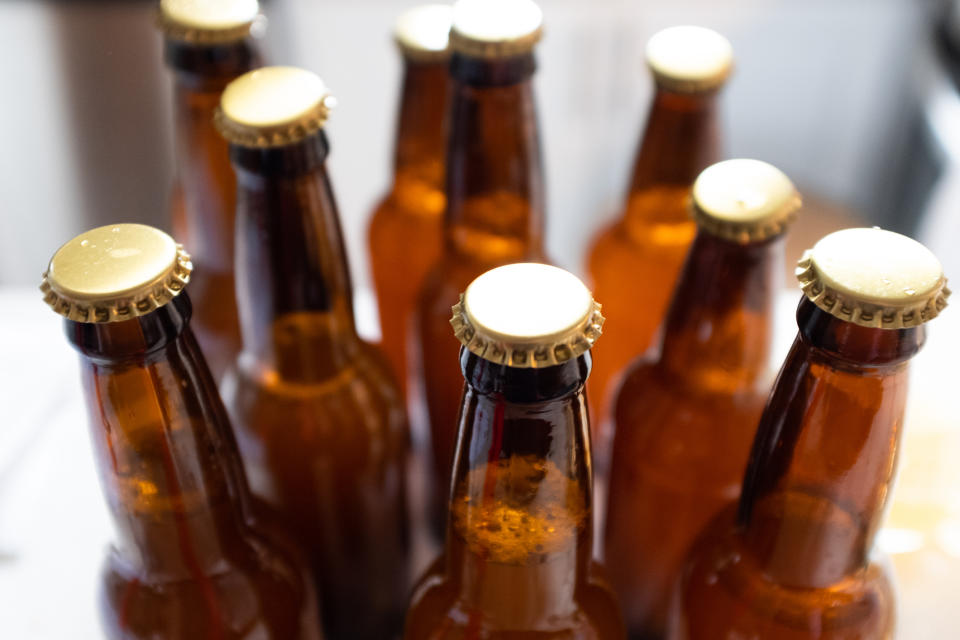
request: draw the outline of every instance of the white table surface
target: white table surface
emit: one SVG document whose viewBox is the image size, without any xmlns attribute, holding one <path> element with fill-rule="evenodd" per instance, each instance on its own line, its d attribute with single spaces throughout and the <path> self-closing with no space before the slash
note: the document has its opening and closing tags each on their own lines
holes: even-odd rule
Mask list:
<svg viewBox="0 0 960 640">
<path fill-rule="evenodd" d="M 63 335 L 61 320 L 45 306 L 37 289 L 0 288 L 0 404 L 7 417 L 0 431 L 0 638 L 7 640 L 91 640 L 100 638 L 95 601 L 100 563 L 112 532 L 94 467 L 77 368 L 77 357 Z M 957 637 L 960 600 L 960 313 L 950 308 L 932 326 L 928 347 L 914 361 L 909 414 L 899 483 L 888 522 L 878 545 L 892 555 L 899 581 L 901 609 L 899 637 L 905 640 L 940 640 Z M 796 332 L 793 313 L 799 294 L 790 290 L 778 306 L 777 353 L 782 357 Z M 376 332 L 369 295 L 357 297 L 362 332 L 369 336 Z"/>
</svg>

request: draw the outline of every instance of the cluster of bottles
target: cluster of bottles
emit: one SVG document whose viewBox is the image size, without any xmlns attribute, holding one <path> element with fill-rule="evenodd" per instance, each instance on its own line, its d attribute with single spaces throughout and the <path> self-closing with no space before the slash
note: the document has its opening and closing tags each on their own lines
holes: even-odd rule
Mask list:
<svg viewBox="0 0 960 640">
<path fill-rule="evenodd" d="M 317 75 L 292 67 L 261 67 L 248 34 L 259 10 L 255 0 L 162 0 L 160 13 L 167 61 L 176 79 L 178 174 L 171 236 L 145 225 L 117 224 L 88 231 L 62 246 L 51 259 L 41 287 L 78 351 L 103 487 L 118 533 L 103 572 L 102 615 L 109 638 L 307 639 L 466 638 L 889 639 L 894 627 L 894 593 L 885 572 L 869 556 L 894 477 L 907 388 L 907 363 L 924 343 L 924 324 L 941 311 L 949 294 L 939 261 L 915 240 L 877 229 L 849 229 L 826 236 L 804 255 L 796 271 L 803 292 L 797 313 L 799 333 L 775 383 L 768 374 L 773 306 L 784 238 L 801 202 L 786 175 L 763 161 L 719 161 L 715 99 L 732 66 L 730 43 L 707 28 L 675 27 L 654 35 L 646 52 L 657 88 L 623 216 L 597 237 L 588 262 L 592 291 L 569 272 L 545 264 L 543 179 L 531 81 L 542 13 L 530 0 L 468 0 L 411 10 L 400 19 L 396 35 L 405 64 L 393 188 L 372 217 L 370 251 L 383 328 L 383 352 L 358 338 L 338 213 L 325 163 L 331 96 Z M 432 446 L 434 529 L 444 530 L 444 551 L 411 590 L 407 472 L 410 450 L 409 414 L 423 422 Z M 602 567 L 593 558 L 594 460 L 609 482 Z"/>
</svg>

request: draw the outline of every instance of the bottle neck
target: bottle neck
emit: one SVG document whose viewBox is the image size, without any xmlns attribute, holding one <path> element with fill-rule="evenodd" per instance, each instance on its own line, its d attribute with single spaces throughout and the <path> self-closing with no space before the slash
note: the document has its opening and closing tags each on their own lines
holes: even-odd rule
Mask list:
<svg viewBox="0 0 960 640">
<path fill-rule="evenodd" d="M 502 60 L 482 60 L 454 54 L 450 66 L 452 84 L 450 135 L 448 143 L 446 185 L 447 206 L 445 230 L 445 239 L 448 250 L 465 259 L 491 264 L 543 258 L 544 189 L 539 137 L 531 80 L 536 65 L 531 54 Z"/>
<path fill-rule="evenodd" d="M 461 349 L 461 365 L 466 382 L 459 424 L 459 442 L 454 464 L 447 541 L 447 571 L 470 615 L 481 615 L 500 628 L 530 628 L 571 615 L 576 609 L 574 594 L 586 578 L 592 543 L 591 504 L 592 469 L 584 386 L 591 364 L 589 353 L 560 365 L 541 369 L 517 369 L 494 364 Z"/>
<path fill-rule="evenodd" d="M 725 394 L 748 393 L 764 393 L 768 387 L 773 331 L 773 312 L 783 261 L 783 236 L 745 245 L 729 242 L 703 231 L 698 231 L 679 279 L 667 317 L 661 349 L 660 364 L 671 376 L 697 388 Z"/>
<path fill-rule="evenodd" d="M 908 361 L 924 343 L 924 327 L 895 330 L 865 328 L 833 317 L 803 297 L 797 312 L 799 332 L 762 416 L 744 482 L 738 518 L 745 535 L 745 545 L 766 575 L 780 584 L 807 589 L 831 586 L 866 566 L 875 534 L 880 524 L 893 482 L 906 402 Z"/>
<path fill-rule="evenodd" d="M 642 140 L 637 152 L 631 177 L 627 207 L 627 221 L 632 224 L 687 221 L 686 206 L 663 206 L 664 202 L 684 202 L 690 187 L 702 170 L 721 159 L 717 92 L 690 94 L 674 93 L 658 87 L 655 92 Z"/>
<path fill-rule="evenodd" d="M 235 178 L 229 161 L 227 143 L 214 128 L 213 119 L 223 90 L 229 82 L 258 65 L 258 58 L 250 40 L 245 40 L 224 45 L 201 46 L 171 41 L 165 41 L 165 59 L 174 77 L 174 106 L 175 150 L 178 179 L 183 191 L 191 252 L 195 254 L 200 268 L 220 273 L 230 273 L 233 268 L 233 226 L 236 190 Z"/>
<path fill-rule="evenodd" d="M 443 179 L 447 109 L 449 85 L 449 63 L 445 61 L 422 62 L 405 58 L 401 97 L 394 157 L 395 181 L 416 181 L 436 190 L 443 189 Z"/>
<path fill-rule="evenodd" d="M 325 165 L 329 145 L 322 131 L 297 144 L 277 148 L 257 149 L 231 145 L 231 155 L 238 181 L 236 264 L 238 303 L 243 342 L 243 358 L 271 370 L 285 380 L 314 383 L 334 376 L 353 359 L 359 344 L 353 317 L 352 290 L 337 209 Z"/>
<path fill-rule="evenodd" d="M 82 380 L 92 427 L 92 437 L 103 489 L 117 530 L 115 554 L 131 571 L 155 581 L 200 580 L 214 572 L 230 557 L 229 549 L 243 539 L 250 500 L 235 441 L 213 379 L 188 325 L 191 309 L 189 297 L 183 292 L 171 302 L 145 316 L 123 322 L 100 324 L 65 322 L 67 337 L 82 355 Z"/>
</svg>

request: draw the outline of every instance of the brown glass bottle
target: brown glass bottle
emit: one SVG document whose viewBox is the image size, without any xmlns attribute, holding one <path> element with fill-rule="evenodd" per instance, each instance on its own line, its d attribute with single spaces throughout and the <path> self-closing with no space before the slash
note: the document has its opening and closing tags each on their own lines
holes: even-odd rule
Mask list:
<svg viewBox="0 0 960 640">
<path fill-rule="evenodd" d="M 423 639 L 536 638 L 624 638 L 624 631 L 615 594 L 598 576 L 592 557 L 592 462 L 584 385 L 590 369 L 589 347 L 598 334 L 602 320 L 586 288 L 573 276 L 554 267 L 537 264 L 513 264 L 493 270 L 475 280 L 454 312 L 454 328 L 465 345 L 459 356 L 465 383 L 458 425 L 459 434 L 452 484 L 445 554 L 418 584 L 407 617 L 405 639 Z M 527 327 L 551 325 L 553 330 L 510 335 L 515 313 Z M 568 304 L 574 297 L 587 304 Z M 505 335 L 513 344 L 499 342 Z"/>
<path fill-rule="evenodd" d="M 237 429 L 238 439 L 254 492 L 279 511 L 311 556 L 329 638 L 386 638 L 400 631 L 408 584 L 408 543 L 405 470 L 409 437 L 402 398 L 380 351 L 359 339 L 354 324 L 351 284 L 337 210 L 325 165 L 329 145 L 321 127 L 326 118 L 328 95 L 315 74 L 291 67 L 267 67 L 241 77 L 225 90 L 219 125 L 231 142 L 231 158 L 238 178 L 237 245 L 237 283 L 244 345 L 234 373 L 228 374 L 222 390 Z M 271 134 L 250 121 L 261 116 L 278 127 Z"/>
<path fill-rule="evenodd" d="M 632 638 L 663 638 L 670 593 L 686 550 L 703 526 L 722 508 L 736 499 L 757 424 L 772 382 L 770 354 L 774 303 L 783 263 L 783 234 L 800 201 L 786 176 L 768 164 L 750 160 L 730 160 L 709 167 L 692 189 L 698 231 L 676 288 L 658 351 L 627 368 L 615 404 L 615 433 L 609 483 L 605 543 L 611 580 L 621 599 Z M 766 211 L 755 211 L 748 207 L 725 208 L 726 203 L 752 200 Z"/>
<path fill-rule="evenodd" d="M 164 59 L 173 76 L 176 177 L 171 196 L 171 214 L 174 231 L 187 248 L 197 256 L 191 291 L 196 302 L 193 328 L 215 378 L 218 382 L 240 351 L 240 331 L 236 308 L 233 257 L 236 185 L 225 142 L 213 126 L 213 117 L 223 89 L 232 80 L 259 65 L 259 58 L 248 34 L 257 6 L 256 2 L 239 3 L 251 10 L 239 23 L 235 20 L 238 3 L 220 2 L 225 15 L 231 17 L 220 26 L 198 27 L 188 22 L 192 13 L 202 8 L 198 3 L 169 0 L 161 4 L 161 22 L 164 32 Z"/>
<path fill-rule="evenodd" d="M 101 482 L 117 532 L 104 567 L 100 606 L 104 632 L 109 639 L 239 639 L 251 637 L 321 639 L 312 583 L 295 555 L 275 542 L 251 516 L 251 500 L 235 441 L 212 377 L 189 326 L 191 303 L 181 286 L 189 278 L 190 260 L 160 231 L 140 225 L 117 225 L 88 231 L 60 249 L 51 262 L 44 284 L 48 302 L 64 316 L 67 338 L 81 354 L 81 373 Z"/>
<path fill-rule="evenodd" d="M 426 273 L 436 262 L 440 254 L 445 197 L 443 191 L 444 157 L 445 153 L 449 55 L 446 46 L 450 23 L 450 7 L 442 5 L 423 5 L 408 11 L 398 20 L 396 38 L 403 57 L 403 79 L 394 153 L 394 177 L 390 192 L 376 207 L 371 220 L 368 236 L 372 275 L 377 296 L 383 347 L 403 390 L 409 374 L 408 357 L 416 299 Z"/>
<path fill-rule="evenodd" d="M 633 168 L 624 210 L 612 224 L 597 233 L 588 252 L 587 271 L 597 298 L 604 301 L 604 312 L 611 321 L 603 343 L 594 355 L 597 364 L 591 378 L 591 403 L 596 412 L 594 427 L 601 453 L 610 439 L 607 422 L 612 416 L 613 400 L 622 371 L 631 360 L 642 355 L 651 347 L 665 314 L 678 277 L 695 234 L 695 226 L 688 213 L 690 187 L 701 170 L 721 159 L 717 95 L 729 70 L 729 49 L 724 56 L 722 35 L 697 27 L 677 27 L 658 32 L 648 46 L 648 61 L 656 81 L 655 92 Z M 692 70 L 671 67 L 671 57 L 690 58 L 690 47 L 699 43 L 706 67 Z M 666 51 L 650 49 L 658 40 L 665 41 Z"/>
<path fill-rule="evenodd" d="M 462 388 L 456 364 L 457 342 L 449 331 L 449 310 L 459 295 L 475 277 L 496 266 L 519 261 L 544 261 L 543 236 L 544 189 L 538 130 L 531 79 L 535 69 L 531 40 L 524 52 L 508 56 L 483 57 L 470 48 L 473 41 L 457 35 L 465 26 L 456 23 L 456 7 L 451 39 L 452 55 L 450 69 L 452 87 L 450 127 L 445 179 L 447 204 L 444 221 L 442 254 L 427 275 L 417 303 L 415 350 L 420 369 L 415 383 L 422 392 L 429 426 L 434 466 L 435 529 L 443 524 L 456 436 L 456 421 Z"/>
<path fill-rule="evenodd" d="M 908 361 L 923 346 L 925 330 L 921 323 L 935 315 L 946 304 L 942 273 L 932 255 L 913 241 L 875 228 L 840 231 L 820 241 L 797 271 L 815 278 L 803 280 L 806 293 L 797 310 L 799 332 L 761 418 L 738 505 L 723 512 L 703 531 L 687 557 L 673 605 L 670 638 L 677 640 L 752 637 L 774 640 L 877 640 L 894 638 L 895 594 L 884 569 L 870 560 L 871 547 L 891 491 L 899 449 L 907 390 Z M 916 270 L 917 247 L 925 274 L 902 287 L 902 274 Z M 886 250 L 911 255 L 905 261 Z M 834 247 L 821 250 L 833 237 Z"/>
</svg>

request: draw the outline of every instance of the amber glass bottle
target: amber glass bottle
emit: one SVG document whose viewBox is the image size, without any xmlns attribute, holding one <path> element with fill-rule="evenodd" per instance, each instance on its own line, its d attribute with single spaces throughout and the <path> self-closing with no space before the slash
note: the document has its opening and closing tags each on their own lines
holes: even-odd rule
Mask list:
<svg viewBox="0 0 960 640">
<path fill-rule="evenodd" d="M 603 319 L 587 288 L 570 273 L 544 264 L 520 263 L 492 269 L 472 282 L 453 311 L 454 334 L 464 344 L 460 352 L 461 369 L 466 382 L 457 426 L 459 431 L 451 491 L 445 554 L 419 583 L 407 616 L 405 637 L 409 640 L 454 638 L 473 639 L 624 638 L 624 630 L 614 592 L 596 577 L 592 557 L 592 461 L 584 387 L 591 365 L 589 349 L 599 335 Z"/>
<path fill-rule="evenodd" d="M 697 540 L 686 559 L 672 609 L 670 638 L 674 640 L 713 640 L 717 638 L 760 638 L 772 640 L 892 640 L 895 620 L 895 595 L 885 571 L 870 559 L 871 547 L 892 488 L 903 424 L 908 362 L 924 343 L 924 323 L 939 313 L 948 294 L 940 265 L 930 251 L 909 238 L 875 228 L 841 230 L 822 239 L 802 258 L 797 274 L 805 293 L 797 312 L 799 332 L 762 415 L 744 481 L 740 504 L 721 513 Z"/>
<path fill-rule="evenodd" d="M 66 336 L 81 355 L 81 373 L 102 485 L 118 535 L 104 565 L 101 611 L 105 635 L 113 640 L 150 639 L 219 640 L 257 638 L 314 640 L 321 637 L 313 588 L 304 567 L 286 547 L 278 546 L 251 516 L 251 499 L 234 439 L 212 377 L 189 326 L 192 305 L 183 288 L 190 278 L 191 260 L 164 232 L 142 225 L 122 224 L 96 228 L 73 239 L 55 252 L 41 287 L 49 304 L 66 319 Z"/>
<path fill-rule="evenodd" d="M 647 44 L 647 62 L 655 81 L 655 92 L 642 140 L 635 160 L 624 211 L 612 225 L 602 230 L 593 241 L 588 256 L 587 270 L 597 297 L 604 301 L 604 312 L 612 322 L 595 359 L 597 363 L 590 385 L 591 404 L 596 411 L 594 428 L 602 456 L 610 436 L 607 422 L 612 416 L 612 403 L 621 372 L 631 360 L 643 354 L 652 344 L 668 305 L 686 255 L 695 234 L 695 226 L 689 215 L 689 189 L 699 172 L 721 159 L 716 98 L 731 69 L 732 57 L 730 44 L 718 33 L 698 26 L 671 27 L 655 34 Z"/>
<path fill-rule="evenodd" d="M 687 548 L 702 528 L 718 511 L 737 498 L 755 428 L 769 392 L 772 376 L 770 356 L 774 302 L 783 263 L 783 235 L 800 202 L 789 178 L 771 165 L 753 160 L 728 160 L 709 167 L 699 176 L 692 189 L 693 210 L 698 230 L 671 304 L 658 352 L 628 367 L 615 406 L 615 431 L 608 500 L 605 545 L 612 581 L 620 596 L 629 630 L 634 638 L 663 638 L 670 593 Z"/>
<path fill-rule="evenodd" d="M 416 298 L 427 272 L 440 256 L 444 203 L 443 183 L 449 68 L 448 36 L 451 18 L 450 5 L 421 5 L 405 12 L 397 21 L 395 37 L 403 56 L 403 80 L 394 154 L 394 175 L 391 190 L 374 211 L 369 230 L 370 258 L 380 317 L 383 348 L 401 385 L 405 388 L 409 371 L 408 356 Z"/>
<path fill-rule="evenodd" d="M 192 326 L 216 380 L 220 379 L 240 351 L 240 332 L 236 308 L 233 266 L 234 220 L 236 186 L 226 143 L 213 126 L 213 116 L 224 87 L 232 80 L 260 64 L 248 34 L 258 11 L 257 0 L 161 0 L 160 5 L 160 22 L 164 35 L 164 57 L 174 79 L 174 108 L 176 177 L 171 197 L 171 214 L 174 233 L 197 257 L 191 288 L 196 305 Z"/>
<path fill-rule="evenodd" d="M 462 389 L 455 356 L 459 344 L 449 332 L 449 310 L 459 295 L 474 278 L 494 267 L 516 261 L 543 261 L 542 235 L 544 198 L 541 156 L 531 80 L 535 66 L 532 50 L 541 33 L 542 13 L 530 0 L 462 0 L 454 6 L 450 36 L 452 89 L 449 143 L 446 164 L 446 206 L 442 255 L 427 275 L 418 300 L 414 350 L 421 368 L 416 383 L 423 392 L 434 461 L 435 528 L 442 526 L 456 436 L 456 420 Z"/>
<path fill-rule="evenodd" d="M 228 141 L 238 181 L 237 281 L 244 351 L 223 385 L 224 399 L 233 417 L 253 490 L 281 513 L 311 554 L 329 638 L 387 638 L 400 632 L 408 585 L 408 543 L 405 469 L 409 437 L 402 398 L 380 351 L 359 339 L 354 324 L 351 285 L 337 211 L 325 165 L 329 145 L 322 129 L 332 100 L 318 76 L 293 67 L 266 67 L 240 77 L 226 88 L 216 123 Z"/>
</svg>

